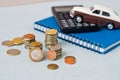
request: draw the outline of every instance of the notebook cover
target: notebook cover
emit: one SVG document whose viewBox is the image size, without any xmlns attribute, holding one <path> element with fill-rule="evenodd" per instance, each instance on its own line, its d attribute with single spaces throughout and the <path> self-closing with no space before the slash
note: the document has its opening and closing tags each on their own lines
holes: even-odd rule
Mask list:
<svg viewBox="0 0 120 80">
<path fill-rule="evenodd" d="M 101 30 L 96 32 L 92 32 L 82 33 L 73 33 L 67 34 L 63 33 L 63 34 L 68 35 L 74 37 L 78 39 L 81 39 L 88 42 L 92 43 L 96 45 L 98 45 L 103 48 L 105 49 L 105 48 L 109 48 L 109 46 L 114 46 L 110 49 L 107 49 L 108 51 L 104 51 L 105 53 L 116 47 L 117 46 L 119 46 L 120 42 L 120 34 L 119 36 L 120 32 L 120 29 L 110 30 L 105 29 L 107 28 L 101 28 Z M 58 30 L 58 31 L 62 33 L 54 17 L 52 16 L 50 17 L 49 17 L 39 21 L 36 21 L 35 24 L 49 28 L 53 28 Z"/>
</svg>

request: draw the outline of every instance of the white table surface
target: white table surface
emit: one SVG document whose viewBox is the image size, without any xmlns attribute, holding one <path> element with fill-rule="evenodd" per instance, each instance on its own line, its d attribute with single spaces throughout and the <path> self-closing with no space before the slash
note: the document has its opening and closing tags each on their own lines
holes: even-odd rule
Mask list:
<svg viewBox="0 0 120 80">
<path fill-rule="evenodd" d="M 102 55 L 92 51 L 71 44 L 61 40 L 59 40 L 63 49 L 63 56 L 61 59 L 54 61 L 49 61 L 46 57 L 40 62 L 32 62 L 29 58 L 29 51 L 24 48 L 24 45 L 11 47 L 8 47 L 0 45 L 0 80 L 120 80 L 120 46 L 116 48 L 107 54 L 106 55 Z M 41 41 L 44 46 L 44 41 L 45 35 L 42 33 L 34 30 L 33 27 L 34 25 L 33 22 L 50 16 L 52 16 L 51 7 L 51 6 L 56 5 L 75 5 L 81 4 L 89 6 L 96 3 L 97 4 L 101 4 L 109 6 L 116 10 L 120 15 L 120 10 L 119 5 L 120 1 L 118 0 L 106 0 L 106 2 L 103 1 L 105 0 L 98 1 L 100 0 L 74 0 L 72 1 L 62 1 L 45 3 L 41 3 L 30 5 L 19 6 L 13 7 L 1 7 L 0 10 L 0 43 L 4 41 L 5 40 L 10 40 L 18 36 L 22 36 L 27 33 L 32 33 L 36 35 L 36 40 Z M 64 63 L 64 57 L 68 56 L 71 55 L 75 56 L 77 60 L 76 64 L 72 65 L 68 65 Z M 20 50 L 21 50 L 21 54 L 17 56 L 10 56 L 6 54 L 6 51 L 12 48 L 16 48 Z M 59 69 L 55 70 L 48 70 L 46 66 L 50 63 L 55 63 L 59 65 Z M 44 54 L 46 54 L 47 49 L 44 48 Z"/>
</svg>

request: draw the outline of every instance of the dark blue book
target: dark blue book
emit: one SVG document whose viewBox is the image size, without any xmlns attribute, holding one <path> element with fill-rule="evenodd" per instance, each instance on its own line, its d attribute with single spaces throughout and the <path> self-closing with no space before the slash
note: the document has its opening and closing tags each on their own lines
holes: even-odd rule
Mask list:
<svg viewBox="0 0 120 80">
<path fill-rule="evenodd" d="M 94 32 L 80 33 L 74 33 L 66 34 L 62 32 L 61 31 L 54 17 L 52 16 L 53 17 L 49 17 L 35 22 L 34 25 L 35 23 L 34 29 L 39 31 L 44 32 L 48 29 L 57 29 L 59 33 L 58 34 L 58 38 L 62 39 L 71 43 L 77 45 L 81 47 L 85 47 L 84 48 L 92 50 L 102 54 L 104 54 L 108 52 L 116 47 L 120 45 L 120 29 L 110 30 L 105 29 L 107 28 L 103 28 L 99 31 Z"/>
</svg>

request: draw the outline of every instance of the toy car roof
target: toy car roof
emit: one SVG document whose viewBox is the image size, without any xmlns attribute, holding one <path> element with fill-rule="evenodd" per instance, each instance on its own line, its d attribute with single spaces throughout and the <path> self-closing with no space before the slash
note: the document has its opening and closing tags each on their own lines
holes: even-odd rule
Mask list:
<svg viewBox="0 0 120 80">
<path fill-rule="evenodd" d="M 101 5 L 93 5 L 95 9 L 102 10 L 109 12 L 115 12 L 113 10 L 105 6 Z"/>
</svg>

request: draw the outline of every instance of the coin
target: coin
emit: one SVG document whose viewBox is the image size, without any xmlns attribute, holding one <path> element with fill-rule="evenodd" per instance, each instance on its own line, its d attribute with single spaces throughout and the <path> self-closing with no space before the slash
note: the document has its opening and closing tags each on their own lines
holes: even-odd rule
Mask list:
<svg viewBox="0 0 120 80">
<path fill-rule="evenodd" d="M 41 51 L 43 46 L 41 42 L 34 41 L 36 42 L 32 42 L 30 45 L 30 49 L 36 48 L 36 47 L 41 49 Z"/>
<path fill-rule="evenodd" d="M 50 46 L 49 50 L 50 49 L 51 50 L 55 50 L 57 54 L 62 53 L 62 49 L 60 45 L 61 44 L 55 44 L 57 45 Z"/>
<path fill-rule="evenodd" d="M 62 58 L 62 54 L 58 54 L 60 55 L 57 55 L 56 60 Z"/>
<path fill-rule="evenodd" d="M 75 64 L 76 62 L 76 58 L 73 56 L 67 56 L 66 58 L 65 56 L 65 61 L 63 61 L 67 64 Z"/>
<path fill-rule="evenodd" d="M 50 47 L 54 45 L 46 44 L 45 43 L 45 47 L 50 50 Z"/>
<path fill-rule="evenodd" d="M 23 37 L 16 37 L 12 40 L 13 44 L 18 45 L 25 43 L 24 42 L 22 38 Z"/>
<path fill-rule="evenodd" d="M 55 60 L 57 55 L 56 56 L 56 52 L 53 50 L 49 50 L 46 55 L 49 60 Z"/>
<path fill-rule="evenodd" d="M 7 54 L 13 56 L 18 55 L 22 52 L 20 50 L 16 49 L 9 49 L 8 51 L 7 49 Z"/>
<path fill-rule="evenodd" d="M 57 44 L 52 46 L 51 45 L 50 50 L 60 50 L 61 49 L 60 44 Z"/>
<path fill-rule="evenodd" d="M 4 41 L 2 43 L 3 46 L 13 46 L 14 45 L 12 41 L 8 40 Z"/>
<path fill-rule="evenodd" d="M 32 42 L 30 45 L 34 47 L 42 45 L 42 43 L 40 42 Z"/>
<path fill-rule="evenodd" d="M 43 58 L 43 51 L 39 48 L 35 48 L 29 51 L 29 56 L 32 61 L 37 62 L 41 61 Z"/>
<path fill-rule="evenodd" d="M 48 63 L 47 68 L 51 70 L 55 70 L 59 68 L 60 67 L 56 64 L 49 64 Z"/>
<path fill-rule="evenodd" d="M 53 29 L 49 29 L 44 32 L 48 35 L 54 35 L 58 33 L 57 30 Z"/>
<path fill-rule="evenodd" d="M 35 35 L 30 33 L 29 34 L 25 34 L 23 37 L 24 40 L 30 40 L 35 39 Z"/>
</svg>

